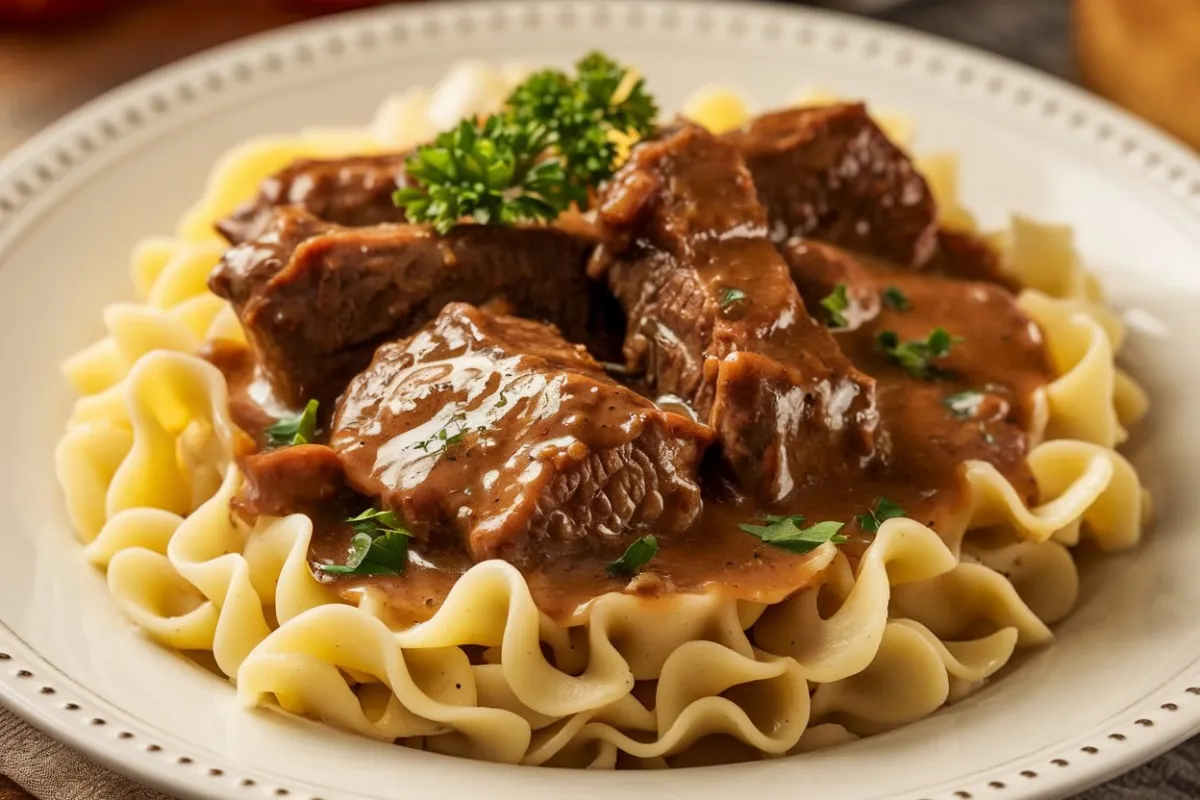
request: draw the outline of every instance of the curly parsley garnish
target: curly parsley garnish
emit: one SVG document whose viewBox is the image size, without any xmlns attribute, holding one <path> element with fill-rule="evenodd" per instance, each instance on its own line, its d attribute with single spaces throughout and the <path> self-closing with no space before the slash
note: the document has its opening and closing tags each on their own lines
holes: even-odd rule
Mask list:
<svg viewBox="0 0 1200 800">
<path fill-rule="evenodd" d="M 561 162 L 540 158 L 550 139 L 548 131 L 532 125 L 522 129 L 513 128 L 500 117 L 491 117 L 483 123 L 464 119 L 456 129 L 440 134 L 431 145 L 420 146 L 406 162 L 406 179 L 416 182 L 395 191 L 392 202 L 405 208 L 406 216 L 414 222 L 430 222 L 439 233 L 445 233 L 465 217 L 482 224 L 510 225 L 523 220 L 553 220 L 569 203 L 565 174 Z"/>
<path fill-rule="evenodd" d="M 914 340 L 901 343 L 896 332 L 888 330 L 879 332 L 876 337 L 876 345 L 911 376 L 919 379 L 930 380 L 946 375 L 944 371 L 932 362 L 947 356 L 954 345 L 964 341 L 961 337 L 953 336 L 941 327 L 935 327 L 925 340 Z"/>
<path fill-rule="evenodd" d="M 838 283 L 830 294 L 821 300 L 820 304 L 828 312 L 830 324 L 835 327 L 844 327 L 848 324 L 844 313 L 849 309 L 850 304 L 847 294 L 847 285 L 843 283 Z"/>
<path fill-rule="evenodd" d="M 905 517 L 905 511 L 897 504 L 883 497 L 879 497 L 872 508 L 867 513 L 856 515 L 855 519 L 862 530 L 868 533 L 877 533 L 881 524 L 888 519 Z"/>
<path fill-rule="evenodd" d="M 740 524 L 739 529 L 756 536 L 764 542 L 797 554 L 807 553 L 827 542 L 838 544 L 846 542 L 847 538 L 839 533 L 844 523 L 832 521 L 818 522 L 806 528 L 802 527 L 806 520 L 803 515 L 778 516 L 769 514 L 765 519 L 766 525 Z"/>
<path fill-rule="evenodd" d="M 573 203 L 586 210 L 589 188 L 614 174 L 618 153 L 617 135 L 645 136 L 651 130 L 658 110 L 638 75 L 596 52 L 578 62 L 574 78 L 558 70 L 543 70 L 533 74 L 510 94 L 502 111 L 483 121 L 464 119 L 456 129 L 440 134 L 432 144 L 418 147 L 406 161 L 406 185 L 393 194 L 395 205 L 404 207 L 409 221 L 430 223 L 443 234 L 463 219 L 471 219 L 482 224 L 511 225 L 520 221 L 551 220 Z"/>
<path fill-rule="evenodd" d="M 316 431 L 317 415 L 319 404 L 317 400 L 309 400 L 300 414 L 292 417 L 287 417 L 280 420 L 264 429 L 267 439 L 268 447 L 275 448 L 305 444 L 312 442 L 315 437 Z"/>
<path fill-rule="evenodd" d="M 911 309 L 911 304 L 907 296 L 898 288 L 894 286 L 889 286 L 881 293 L 882 301 L 888 308 L 898 311 L 906 311 Z"/>
<path fill-rule="evenodd" d="M 336 575 L 398 575 L 403 573 L 407 561 L 410 533 L 395 512 L 367 509 L 358 515 L 346 520 L 357 532 L 351 540 L 350 550 L 344 565 L 332 564 L 318 564 L 317 568 L 323 572 Z"/>
<path fill-rule="evenodd" d="M 570 198 L 586 210 L 588 188 L 612 176 L 619 148 L 612 134 L 634 134 L 645 137 L 651 130 L 658 110 L 639 75 L 595 51 L 578 62 L 574 79 L 558 70 L 542 70 L 535 73 L 514 90 L 506 102 L 506 115 L 515 127 L 542 126 L 550 132 L 555 155 L 561 158 L 566 173 Z"/>
<path fill-rule="evenodd" d="M 652 559 L 658 550 L 658 544 L 656 538 L 652 535 L 647 535 L 636 540 L 630 544 L 621 557 L 607 567 L 607 572 L 613 577 L 633 575 Z"/>
</svg>

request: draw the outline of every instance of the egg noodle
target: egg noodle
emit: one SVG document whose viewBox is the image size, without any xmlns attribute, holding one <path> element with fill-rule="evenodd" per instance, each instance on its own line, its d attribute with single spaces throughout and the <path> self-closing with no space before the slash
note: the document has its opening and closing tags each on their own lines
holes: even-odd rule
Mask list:
<svg viewBox="0 0 1200 800">
<path fill-rule="evenodd" d="M 1073 249 L 1071 230 L 1018 218 L 993 240 L 1022 287 L 1018 305 L 1040 326 L 1056 379 L 1038 392 L 1027 460 L 1040 490 L 1039 504 L 1026 508 L 1012 486 L 988 462 L 965 463 L 968 501 L 939 534 L 909 518 L 887 520 L 856 564 L 830 543 L 812 553 L 821 575 L 812 586 L 771 607 L 691 593 L 648 600 L 615 592 L 598 598 L 577 625 L 563 628 L 538 610 L 519 571 L 503 561 L 480 562 L 463 575 L 431 621 L 394 630 L 376 599 L 349 606 L 312 576 L 306 559 L 313 526 L 307 516 L 263 517 L 249 528 L 229 511 L 243 479 L 234 460 L 235 436 L 223 374 L 195 353 L 208 338 L 246 340 L 231 307 L 206 289 L 206 279 L 225 249 L 212 224 L 254 193 L 260 181 L 298 158 L 373 153 L 411 147 L 464 115 L 493 109 L 521 74 L 464 63 L 431 92 L 417 90 L 388 99 L 366 129 L 324 129 L 242 143 L 217 163 L 205 194 L 170 237 L 146 239 L 134 248 L 131 271 L 138 302 L 112 304 L 102 312 L 109 335 L 65 361 L 64 371 L 79 395 L 57 450 L 57 471 L 72 522 L 122 611 L 155 642 L 182 651 L 208 651 L 246 705 L 270 703 L 375 739 L 496 762 L 596 768 L 685 766 L 809 751 L 906 724 L 973 693 L 1021 647 L 1046 644 L 1077 599 L 1078 576 L 1071 548 L 1086 538 L 1103 551 L 1137 544 L 1150 508 L 1134 469 L 1115 449 L 1148 406 L 1143 391 L 1113 364 L 1125 331 Z M 974 230 L 974 219 L 957 202 L 955 157 L 937 154 L 915 160 L 936 194 L 946 227 Z M 742 125 L 748 110 L 736 93 L 716 87 L 693 94 L 683 112 L 716 132 Z M 912 129 L 905 117 L 880 117 L 880 124 L 903 147 Z M 797 101 L 821 102 L 830 98 L 812 93 Z"/>
</svg>

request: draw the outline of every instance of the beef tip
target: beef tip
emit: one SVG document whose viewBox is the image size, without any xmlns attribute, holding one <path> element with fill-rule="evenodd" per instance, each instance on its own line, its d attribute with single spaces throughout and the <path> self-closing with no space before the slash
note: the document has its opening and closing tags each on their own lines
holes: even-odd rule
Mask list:
<svg viewBox="0 0 1200 800">
<path fill-rule="evenodd" d="M 641 531 L 668 532 L 688 527 L 702 507 L 696 475 L 698 462 L 713 432 L 688 418 L 667 412 L 607 377 L 583 346 L 568 344 L 554 327 L 518 317 L 494 316 L 464 303 L 451 303 L 417 335 L 380 346 L 370 366 L 351 382 L 334 415 L 331 444 L 341 458 L 350 486 L 402 515 L 416 535 L 427 538 L 449 535 L 462 541 L 475 561 L 499 557 L 517 563 L 545 562 L 562 555 L 605 553 L 615 558 Z"/>
<path fill-rule="evenodd" d="M 233 510 L 244 518 L 252 520 L 260 515 L 279 516 L 319 509 L 345 495 L 347 488 L 341 463 L 336 453 L 325 445 L 306 444 L 252 454 L 241 460 L 240 464 L 245 482 L 232 504 Z"/>
<path fill-rule="evenodd" d="M 258 237 L 273 221 L 273 208 L 285 205 L 297 205 L 321 220 L 352 227 L 405 221 L 404 210 L 395 206 L 391 197 L 403 177 L 406 152 L 369 156 L 355 156 L 337 159 L 306 159 L 297 161 L 264 181 L 255 197 L 238 208 L 227 218 L 218 222 L 216 227 L 231 243 L 238 244 Z"/>
<path fill-rule="evenodd" d="M 283 207 L 272 211 L 255 238 L 226 251 L 219 266 L 209 278 L 209 288 L 218 295 L 228 300 L 239 310 L 255 294 L 284 268 L 300 244 L 317 235 L 333 230 L 334 226 L 317 218 L 298 207 Z"/>
<path fill-rule="evenodd" d="M 808 314 L 784 261 L 767 236 L 766 212 L 757 199 L 751 176 L 737 150 L 693 124 L 681 124 L 635 146 L 628 161 L 600 195 L 599 219 L 609 238 L 597 251 L 590 268 L 594 276 L 604 276 L 629 318 L 624 352 L 631 369 L 643 371 L 653 390 L 682 398 L 717 432 L 722 457 L 742 487 L 766 502 L 782 501 L 812 475 L 828 472 L 828 464 L 854 463 L 872 453 L 876 418 L 873 381 L 845 359 L 827 329 Z"/>
<path fill-rule="evenodd" d="M 992 283 L 1014 292 L 1020 291 L 1019 283 L 1003 271 L 998 253 L 987 241 L 972 233 L 947 229 L 941 229 L 938 233 L 938 246 L 929 264 L 929 270 L 945 275 L 968 280 Z"/>
<path fill-rule="evenodd" d="M 816 238 L 851 250 L 875 255 L 905 266 L 922 266 L 931 256 L 937 243 L 937 208 L 931 189 L 904 153 L 889 141 L 861 104 L 843 104 L 789 109 L 760 116 L 743 129 L 725 134 L 723 139 L 740 150 L 754 178 L 761 201 L 767 207 L 773 240 L 780 243 L 793 236 Z"/>
<path fill-rule="evenodd" d="M 847 306 L 841 313 L 845 323 L 834 327 L 848 331 L 856 330 L 879 313 L 881 305 L 879 290 L 866 269 L 849 253 L 833 246 L 814 240 L 792 237 L 778 247 L 787 264 L 791 277 L 808 308 L 832 325 L 831 314 L 820 305 L 823 300 L 836 292 L 839 286 L 844 286 Z"/>
<path fill-rule="evenodd" d="M 586 275 L 586 263 L 593 244 L 589 240 L 548 227 L 512 228 L 464 225 L 441 237 L 425 226 L 399 225 L 348 228 L 320 222 L 299 208 L 277 209 L 262 239 L 251 240 L 229 250 L 209 280 L 210 289 L 231 301 L 274 389 L 285 402 L 300 405 L 309 397 L 328 402 L 338 395 L 349 379 L 368 364 L 375 347 L 382 341 L 409 334 L 434 317 L 446 303 L 455 300 L 480 303 L 501 296 L 523 315 L 555 322 L 575 341 L 587 340 L 591 297 L 596 288 Z M 318 231 L 287 251 L 303 231 Z"/>
</svg>

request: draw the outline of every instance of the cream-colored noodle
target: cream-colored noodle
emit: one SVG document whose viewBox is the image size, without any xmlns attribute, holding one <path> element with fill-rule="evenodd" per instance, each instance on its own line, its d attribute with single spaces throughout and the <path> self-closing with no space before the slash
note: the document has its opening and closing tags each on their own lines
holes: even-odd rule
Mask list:
<svg viewBox="0 0 1200 800">
<path fill-rule="evenodd" d="M 306 557 L 313 526 L 307 517 L 262 518 L 251 528 L 230 514 L 230 501 L 241 484 L 223 376 L 193 353 L 206 338 L 244 338 L 232 309 L 206 290 L 205 279 L 223 252 L 211 223 L 253 193 L 259 181 L 297 157 L 343 155 L 407 147 L 432 133 L 435 117 L 487 111 L 519 73 L 488 73 L 468 64 L 432 93 L 417 91 L 387 100 L 370 127 L 255 140 L 233 150 L 217 165 L 205 195 L 183 219 L 175 236 L 145 240 L 133 252 L 132 277 L 138 302 L 117 304 L 103 312 L 108 336 L 65 361 L 64 372 L 79 395 L 57 450 L 57 468 L 71 520 L 122 611 L 152 639 L 179 650 L 210 652 L 246 704 L 269 702 L 373 738 L 492 761 L 590 768 L 659 767 L 706 762 L 734 753 L 774 755 L 814 750 L 911 722 L 975 691 L 1022 646 L 1043 644 L 1075 603 L 1079 582 L 1070 548 L 1083 537 L 1110 551 L 1138 542 L 1149 508 L 1132 465 L 1113 450 L 1147 406 L 1145 393 L 1112 363 L 1125 332 L 1075 254 L 1069 230 L 1016 219 L 1011 230 L 992 236 L 1012 274 L 1026 286 L 1019 304 L 1041 328 L 1057 377 L 1040 395 L 1028 461 L 1041 493 L 1032 509 L 989 463 L 968 462 L 966 503 L 940 533 L 907 518 L 887 521 L 857 564 L 828 544 L 812 557 L 819 573 L 812 586 L 769 608 L 700 594 L 668 596 L 653 604 L 621 593 L 603 596 L 567 628 L 539 612 L 519 571 L 499 561 L 480 563 L 465 573 L 431 621 L 405 629 L 389 626 L 387 611 L 369 596 L 358 607 L 345 604 L 311 575 Z M 957 200 L 955 159 L 942 155 L 918 160 L 938 195 L 945 225 L 974 231 L 975 222 Z M 747 107 L 724 89 L 695 94 L 685 111 L 718 129 L 742 124 Z M 888 125 L 907 147 L 912 123 L 897 116 Z M 470 663 L 464 645 L 485 647 L 483 663 Z"/>
</svg>

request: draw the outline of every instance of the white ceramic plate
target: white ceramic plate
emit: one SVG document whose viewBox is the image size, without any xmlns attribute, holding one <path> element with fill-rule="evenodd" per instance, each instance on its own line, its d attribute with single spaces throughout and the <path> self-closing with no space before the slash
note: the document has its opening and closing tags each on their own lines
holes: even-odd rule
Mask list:
<svg viewBox="0 0 1200 800">
<path fill-rule="evenodd" d="M 705 798 L 760 797 L 917 798 L 1059 797 L 1127 770 L 1200 729 L 1200 582 L 1194 579 L 1200 556 L 1200 493 L 1187 484 L 1200 472 L 1200 427 L 1193 416 L 1200 385 L 1200 167 L 1194 155 L 1118 111 L 1038 74 L 962 48 L 847 18 L 779 7 L 714 3 L 492 3 L 403 7 L 335 18 L 240 43 L 148 76 L 72 114 L 0 163 L 0 554 L 0 698 L 17 712 L 107 764 L 173 793 L 195 797 L 392 798 L 413 796 Z M 719 81 L 738 87 L 761 108 L 812 84 L 912 113 L 919 127 L 917 149 L 954 148 L 963 156 L 965 200 L 990 225 L 1013 209 L 1075 225 L 1083 254 L 1132 325 L 1124 360 L 1155 398 L 1154 412 L 1128 451 L 1158 502 L 1158 524 L 1142 548 L 1085 569 L 1081 607 L 1059 630 L 1056 644 L 1033 654 L 975 697 L 899 731 L 808 756 L 730 767 L 651 773 L 598 774 L 493 766 L 378 744 L 275 713 L 240 709 L 228 684 L 143 638 L 117 614 L 100 573 L 88 565 L 68 526 L 53 475 L 52 452 L 72 399 L 58 372 L 59 360 L 101 333 L 101 305 L 128 296 L 127 252 L 139 236 L 166 231 L 199 193 L 212 159 L 243 137 L 309 125 L 363 123 L 386 93 L 416 83 L 431 84 L 453 61 L 467 56 L 565 64 L 592 47 L 642 66 L 663 104 L 671 109 L 697 84 Z"/>
</svg>

